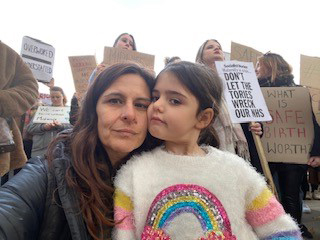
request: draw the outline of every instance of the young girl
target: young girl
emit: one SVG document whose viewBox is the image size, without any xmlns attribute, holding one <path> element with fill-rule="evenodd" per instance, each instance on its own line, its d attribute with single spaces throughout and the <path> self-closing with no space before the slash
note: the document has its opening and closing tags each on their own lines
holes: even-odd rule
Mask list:
<svg viewBox="0 0 320 240">
<path fill-rule="evenodd" d="M 260 239 L 301 239 L 299 228 L 289 215 L 286 215 L 282 207 L 269 190 L 263 178 L 243 159 L 231 153 L 218 150 L 217 137 L 210 124 L 218 114 L 222 91 L 222 85 L 218 76 L 206 67 L 187 62 L 180 62 L 169 65 L 158 75 L 152 97 L 152 102 L 148 109 L 149 130 L 152 135 L 163 140 L 164 145 L 153 150 L 134 157 L 121 168 L 115 180 L 115 216 L 116 226 L 114 230 L 114 239 L 142 239 L 146 240 L 177 239 L 241 239 L 245 240 Z"/>
</svg>

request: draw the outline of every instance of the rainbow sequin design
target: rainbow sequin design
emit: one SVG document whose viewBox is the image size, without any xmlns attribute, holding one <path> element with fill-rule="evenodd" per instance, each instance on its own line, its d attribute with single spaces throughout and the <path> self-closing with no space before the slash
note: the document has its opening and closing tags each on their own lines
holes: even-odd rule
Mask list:
<svg viewBox="0 0 320 240">
<path fill-rule="evenodd" d="M 165 189 L 158 194 L 152 203 L 148 213 L 145 227 L 141 237 L 142 240 L 151 240 L 155 239 L 160 240 L 169 240 L 170 238 L 164 230 L 176 216 L 185 213 L 192 213 L 197 218 L 201 225 L 203 232 L 203 236 L 198 239 L 203 240 L 221 240 L 233 240 L 237 238 L 232 235 L 231 226 L 226 212 L 220 201 L 216 198 L 217 197 L 205 188 L 197 185 L 189 184 L 180 184 L 172 186 Z"/>
</svg>

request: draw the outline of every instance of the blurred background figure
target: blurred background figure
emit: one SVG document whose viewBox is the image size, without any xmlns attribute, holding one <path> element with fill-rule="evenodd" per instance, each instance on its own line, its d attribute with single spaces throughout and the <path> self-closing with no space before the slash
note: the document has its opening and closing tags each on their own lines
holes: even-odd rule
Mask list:
<svg viewBox="0 0 320 240">
<path fill-rule="evenodd" d="M 261 123 L 254 123 L 251 127 L 248 123 L 236 124 L 231 122 L 230 116 L 227 108 L 227 104 L 223 96 L 222 98 L 220 112 L 213 125 L 218 134 L 220 142 L 220 149 L 235 153 L 241 157 L 251 162 L 251 164 L 255 167 L 257 171 L 263 174 L 262 168 L 258 154 L 253 138 L 251 131 L 260 136 L 262 136 L 262 127 Z M 213 39 L 209 39 L 202 44 L 199 49 L 196 58 L 196 62 L 207 66 L 216 71 L 215 61 L 224 61 L 224 54 L 222 48 L 220 44 L 217 40 Z"/>
<path fill-rule="evenodd" d="M 0 41 L 0 109 L 0 117 L 9 119 L 15 144 L 15 150 L 11 152 L 0 153 L 0 185 L 7 181 L 9 175 L 3 176 L 11 170 L 19 168 L 23 166 L 27 160 L 27 158 L 24 152 L 20 128 L 21 116 L 37 101 L 38 95 L 38 84 L 31 71 L 18 54 L 11 48 Z"/>
<path fill-rule="evenodd" d="M 61 123 L 55 120 L 50 123 L 34 123 L 32 118 L 30 123 L 27 127 L 26 132 L 31 135 L 33 140 L 31 157 L 40 156 L 44 154 L 47 150 L 48 145 L 51 141 L 57 134 L 58 132 L 72 127 L 69 123 Z M 67 101 L 64 91 L 59 87 L 55 86 L 50 89 L 50 95 L 52 103 L 52 106 L 57 107 L 64 107 Z"/>
<path fill-rule="evenodd" d="M 125 33 L 121 33 L 116 39 L 113 45 L 113 47 L 118 48 L 135 51 L 137 51 L 136 44 L 134 38 L 131 34 Z M 97 66 L 92 73 L 89 78 L 89 84 L 91 84 L 94 79 L 106 68 L 106 66 L 103 62 Z"/>
<path fill-rule="evenodd" d="M 312 234 L 308 230 L 301 222 L 302 214 L 302 202 L 301 191 L 303 179 L 307 172 L 307 164 L 302 164 L 284 163 L 280 161 L 276 163 L 268 163 L 279 194 L 281 202 L 286 212 L 290 214 L 294 218 L 295 218 L 299 225 L 303 236 L 308 238 L 312 238 Z M 294 77 L 292 74 L 292 67 L 278 54 L 269 52 L 258 58 L 256 66 L 256 73 L 261 87 L 293 87 L 297 86 L 294 82 Z M 318 158 L 320 155 L 320 141 L 319 128 L 313 113 L 313 120 L 315 136 L 314 143 L 310 153 L 311 158 Z"/>
<path fill-rule="evenodd" d="M 164 60 L 165 66 L 166 66 L 171 63 L 174 63 L 182 61 L 181 60 L 181 58 L 177 56 L 173 56 L 175 57 L 166 57 Z"/>
</svg>

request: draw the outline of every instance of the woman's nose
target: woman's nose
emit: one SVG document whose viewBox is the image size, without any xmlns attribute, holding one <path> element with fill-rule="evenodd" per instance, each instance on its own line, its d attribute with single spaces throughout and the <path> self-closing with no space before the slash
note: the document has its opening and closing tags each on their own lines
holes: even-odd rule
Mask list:
<svg viewBox="0 0 320 240">
<path fill-rule="evenodd" d="M 128 104 L 124 107 L 121 118 L 126 121 L 134 121 L 136 117 L 136 114 L 134 106 L 132 104 Z"/>
</svg>

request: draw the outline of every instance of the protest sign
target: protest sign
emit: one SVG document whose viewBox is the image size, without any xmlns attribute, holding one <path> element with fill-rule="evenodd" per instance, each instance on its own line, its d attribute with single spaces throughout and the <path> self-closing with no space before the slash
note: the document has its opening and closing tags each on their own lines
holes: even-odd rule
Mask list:
<svg viewBox="0 0 320 240">
<path fill-rule="evenodd" d="M 69 123 L 69 119 L 70 107 L 64 107 L 44 106 L 39 106 L 35 114 L 33 121 L 35 123 L 52 123 L 54 119 L 55 120 L 61 123 Z"/>
<path fill-rule="evenodd" d="M 261 140 L 263 144 L 266 155 L 269 162 L 282 162 L 289 163 L 306 164 L 308 159 L 310 148 L 313 142 L 314 132 L 311 111 L 310 97 L 308 89 L 301 87 L 274 87 L 270 88 L 262 88 L 263 93 L 272 118 L 272 120 L 264 125 L 264 134 Z"/>
<path fill-rule="evenodd" d="M 127 62 L 134 62 L 139 64 L 146 68 L 153 70 L 154 70 L 154 62 L 155 58 L 154 55 L 147 54 L 129 50 L 118 48 L 109 47 L 105 47 L 104 50 L 104 60 L 103 62 L 108 66 L 116 63 Z"/>
<path fill-rule="evenodd" d="M 233 42 L 231 42 L 231 54 L 230 59 L 233 60 L 241 61 L 246 62 L 253 62 L 254 66 L 255 66 L 258 57 L 264 54 L 250 47 Z"/>
<path fill-rule="evenodd" d="M 215 62 L 218 74 L 221 78 L 224 85 L 224 93 L 225 99 L 227 103 L 231 119 L 233 123 L 240 123 L 258 121 L 270 121 L 271 117 L 269 113 L 260 88 L 254 69 L 253 64 L 248 62 L 230 61 L 217 61 Z"/>
<path fill-rule="evenodd" d="M 47 83 L 51 81 L 52 75 L 54 62 L 55 52 L 55 48 L 50 45 L 39 40 L 25 36 L 22 41 L 21 56 L 25 63 L 28 65 L 36 79 L 41 82 L 45 82 Z"/>
<path fill-rule="evenodd" d="M 87 90 L 88 86 L 88 80 L 91 74 L 96 67 L 97 65 L 96 61 L 95 56 L 87 55 L 89 56 L 71 56 L 69 57 L 69 61 L 71 68 L 73 76 L 75 88 L 78 96 L 81 99 L 84 95 Z"/>
<path fill-rule="evenodd" d="M 300 84 L 303 85 L 314 88 L 320 89 L 320 58 L 316 57 L 311 57 L 303 55 L 300 55 Z"/>
<path fill-rule="evenodd" d="M 50 95 L 50 90 L 48 86 L 47 86 L 43 83 L 39 82 L 38 87 L 39 85 L 39 90 L 38 88 L 39 94 L 39 101 L 40 101 L 42 105 L 51 106 L 52 104 L 51 98 Z"/>
<path fill-rule="evenodd" d="M 310 93 L 312 105 L 312 109 L 316 118 L 317 121 L 320 126 L 320 89 L 310 88 L 308 88 Z"/>
</svg>

